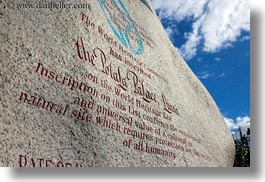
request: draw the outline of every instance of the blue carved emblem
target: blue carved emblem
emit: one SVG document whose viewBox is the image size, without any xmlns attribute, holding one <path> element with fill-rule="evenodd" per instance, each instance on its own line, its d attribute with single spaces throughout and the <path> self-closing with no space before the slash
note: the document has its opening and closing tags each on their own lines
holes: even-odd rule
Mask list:
<svg viewBox="0 0 265 182">
<path fill-rule="evenodd" d="M 98 0 L 99 3 L 108 23 L 112 30 L 115 35 L 124 46 L 129 49 L 135 54 L 140 55 L 143 51 L 143 42 L 138 31 L 134 21 L 132 19 L 129 13 L 124 5 L 121 0 Z"/>
</svg>

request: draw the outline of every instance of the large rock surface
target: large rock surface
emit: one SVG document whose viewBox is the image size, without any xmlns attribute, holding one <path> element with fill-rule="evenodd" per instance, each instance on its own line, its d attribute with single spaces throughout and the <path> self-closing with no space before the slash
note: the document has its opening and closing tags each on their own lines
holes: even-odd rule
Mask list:
<svg viewBox="0 0 265 182">
<path fill-rule="evenodd" d="M 0 166 L 27 167 L 104 167 L 125 166 L 164 167 L 168 166 L 185 167 L 193 167 L 232 166 L 234 158 L 234 145 L 232 137 L 214 101 L 203 85 L 192 72 L 171 43 L 166 34 L 149 0 L 89 0 L 77 2 L 88 4 L 87 8 L 71 9 L 58 9 L 30 8 L 18 9 L 20 1 L 16 1 L 8 7 L 3 0 L 0 10 L 0 58 L 1 72 L 0 87 L 1 91 L 0 100 Z M 26 1 L 33 2 L 35 6 L 46 1 Z M 74 4 L 78 1 L 67 1 Z"/>
</svg>

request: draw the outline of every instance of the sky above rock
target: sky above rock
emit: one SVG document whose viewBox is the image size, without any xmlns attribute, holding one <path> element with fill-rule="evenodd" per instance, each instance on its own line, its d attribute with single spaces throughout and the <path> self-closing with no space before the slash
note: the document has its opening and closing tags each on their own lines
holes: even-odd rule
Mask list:
<svg viewBox="0 0 265 182">
<path fill-rule="evenodd" d="M 160 20 L 168 36 L 173 44 L 193 71 L 205 86 L 213 97 L 224 117 L 224 119 L 234 136 L 238 138 L 238 127 L 241 127 L 244 134 L 250 125 L 250 0 L 196 0 L 152 0 L 153 5 Z"/>
</svg>

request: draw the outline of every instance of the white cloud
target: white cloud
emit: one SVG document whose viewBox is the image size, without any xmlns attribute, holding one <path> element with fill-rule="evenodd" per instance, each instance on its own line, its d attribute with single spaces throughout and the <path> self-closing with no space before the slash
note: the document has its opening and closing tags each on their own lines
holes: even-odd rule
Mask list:
<svg viewBox="0 0 265 182">
<path fill-rule="evenodd" d="M 201 0 L 194 3 L 194 0 L 154 0 L 152 1 L 155 8 L 156 9 L 160 9 L 160 13 L 159 17 L 160 19 L 167 18 L 171 18 L 180 21 L 186 18 L 186 17 L 193 16 L 194 18 L 198 18 L 203 13 L 203 9 L 208 0 Z"/>
<path fill-rule="evenodd" d="M 210 73 L 206 71 L 203 71 L 201 72 L 196 76 L 200 79 L 206 79 L 210 77 L 212 75 Z"/>
<path fill-rule="evenodd" d="M 235 125 L 234 120 L 230 118 L 226 118 L 226 116 L 224 119 L 227 125 L 230 130 L 234 129 Z"/>
<path fill-rule="evenodd" d="M 250 117 L 246 116 L 244 117 L 237 117 L 236 120 L 236 125 L 243 128 L 251 126 L 250 125 Z"/>
<path fill-rule="evenodd" d="M 248 40 L 250 40 L 250 36 L 244 36 L 239 40 L 242 42 Z"/>
<path fill-rule="evenodd" d="M 225 48 L 232 46 L 233 42 L 237 41 L 242 31 L 250 31 L 250 0 L 201 0 L 194 2 L 194 0 L 153 0 L 154 7 L 160 10 L 159 18 L 162 19 L 166 18 L 173 19 L 180 21 L 186 18 L 192 18 L 193 22 L 192 28 L 192 32 L 186 33 L 187 42 L 179 48 L 182 55 L 185 59 L 190 59 L 196 55 L 198 46 L 201 43 L 203 43 L 203 50 L 210 53 L 219 51 L 220 49 Z"/>
<path fill-rule="evenodd" d="M 212 78 L 217 78 L 217 79 L 221 78 L 225 76 L 225 73 L 216 74 L 212 73 L 211 73 L 208 71 L 203 71 L 199 72 L 196 74 L 199 79 L 207 79 L 211 77 Z M 209 66 L 207 65 L 203 66 L 206 68 Z"/>
<path fill-rule="evenodd" d="M 218 62 L 221 61 L 221 58 L 216 57 L 216 58 L 213 59 Z"/>
<path fill-rule="evenodd" d="M 221 78 L 225 76 L 225 73 L 222 73 L 218 75 L 217 78 Z"/>
<path fill-rule="evenodd" d="M 169 38 L 171 38 L 171 37 L 173 33 L 173 32 L 172 28 L 168 27 L 165 29 L 165 30 Z"/>
<path fill-rule="evenodd" d="M 250 0 L 232 0 L 234 1 L 226 0 L 211 0 L 208 5 L 208 10 L 207 16 L 201 27 L 202 34 L 204 35 L 205 41 L 204 46 L 204 50 L 210 52 L 215 52 L 224 46 L 225 47 L 238 39 L 236 38 L 241 35 L 241 30 L 250 31 Z"/>
<path fill-rule="evenodd" d="M 200 24 L 201 24 L 204 18 L 204 16 L 203 16 L 199 18 L 199 20 L 194 23 L 192 27 L 193 27 L 193 32 L 191 33 L 186 33 L 185 35 L 188 40 L 186 43 L 187 44 L 182 45 L 180 49 L 180 52 L 183 57 L 189 60 L 190 59 L 196 55 L 197 51 L 197 46 L 200 42 L 202 38 L 202 37 L 199 33 Z"/>
<path fill-rule="evenodd" d="M 232 133 L 236 133 L 236 130 L 237 132 L 240 126 L 241 129 L 243 134 L 246 134 L 247 128 L 250 128 L 250 117 L 248 116 L 243 116 L 245 117 L 240 116 L 236 118 L 236 120 L 229 118 L 224 117 L 224 120 L 228 127 Z"/>
</svg>

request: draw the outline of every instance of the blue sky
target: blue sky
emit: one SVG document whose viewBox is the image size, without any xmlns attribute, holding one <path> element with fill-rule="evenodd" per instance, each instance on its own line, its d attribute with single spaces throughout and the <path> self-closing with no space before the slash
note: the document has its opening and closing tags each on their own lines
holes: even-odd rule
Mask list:
<svg viewBox="0 0 265 182">
<path fill-rule="evenodd" d="M 213 97 L 224 117 L 224 119 L 231 131 L 234 135 L 238 127 L 242 127 L 243 133 L 250 125 L 250 7 L 249 0 L 195 0 L 152 0 L 154 6 L 157 14 L 169 37 L 173 44 L 193 71 L 205 86 Z"/>
</svg>

